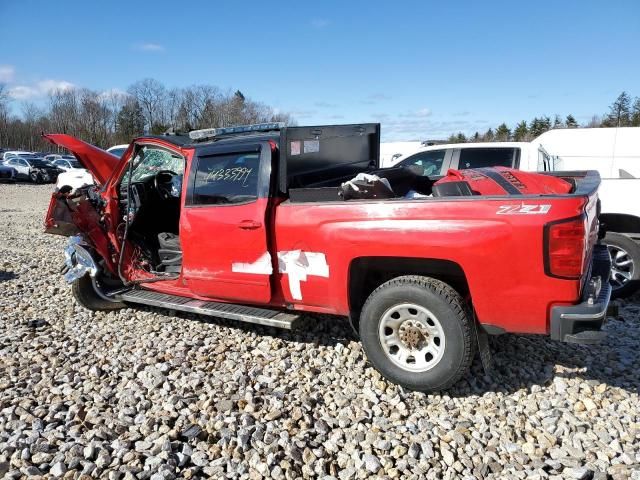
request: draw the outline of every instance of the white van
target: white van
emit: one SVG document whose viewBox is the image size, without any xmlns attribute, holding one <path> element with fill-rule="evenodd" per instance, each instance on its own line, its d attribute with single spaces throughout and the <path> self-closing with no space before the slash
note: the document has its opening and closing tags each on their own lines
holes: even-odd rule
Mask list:
<svg viewBox="0 0 640 480">
<path fill-rule="evenodd" d="M 602 206 L 601 222 L 605 224 L 608 232 L 606 239 L 612 258 L 612 281 L 615 292 L 620 295 L 635 291 L 640 285 L 640 127 L 555 129 L 538 136 L 532 143 L 543 145 L 555 159 L 557 170 L 579 170 L 591 169 L 599 171 L 602 181 L 599 192 Z"/>
<path fill-rule="evenodd" d="M 422 144 L 420 141 L 407 141 L 403 142 L 380 142 L 380 166 L 383 168 L 390 166 L 400 158 L 414 152 L 419 149 Z"/>
<path fill-rule="evenodd" d="M 608 232 L 605 240 L 612 256 L 611 282 L 616 296 L 627 296 L 640 287 L 640 127 L 622 127 L 618 128 L 596 128 L 554 129 L 543 134 L 531 142 L 497 142 L 452 144 L 421 147 L 414 152 L 393 162 L 393 166 L 406 165 L 416 165 L 422 167 L 425 175 L 444 175 L 449 168 L 457 169 L 476 168 L 498 165 L 532 171 L 598 170 L 602 178 L 599 194 L 602 208 L 601 222 L 605 224 Z"/>
</svg>

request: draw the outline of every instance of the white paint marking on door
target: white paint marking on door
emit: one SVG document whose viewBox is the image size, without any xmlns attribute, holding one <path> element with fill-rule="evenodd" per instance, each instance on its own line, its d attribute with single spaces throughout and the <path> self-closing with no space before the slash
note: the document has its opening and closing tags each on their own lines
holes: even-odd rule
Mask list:
<svg viewBox="0 0 640 480">
<path fill-rule="evenodd" d="M 292 297 L 296 300 L 302 300 L 301 282 L 307 280 L 307 276 L 317 276 L 329 278 L 329 268 L 324 253 L 316 252 L 307 252 L 299 250 L 283 251 L 277 253 L 279 272 L 288 275 L 289 279 L 289 286 Z"/>
<path fill-rule="evenodd" d="M 289 281 L 289 286 L 292 297 L 296 300 L 302 300 L 301 282 L 306 281 L 308 276 L 317 276 L 327 278 L 329 277 L 329 267 L 324 253 L 316 252 L 307 252 L 299 250 L 277 252 L 279 273 L 288 275 Z M 232 271 L 238 273 L 261 274 L 271 275 L 273 271 L 270 253 L 266 252 L 253 262 L 232 262 Z"/>
<path fill-rule="evenodd" d="M 272 260 L 268 251 L 263 254 L 257 260 L 251 263 L 243 262 L 236 262 L 232 263 L 232 271 L 238 273 L 261 274 L 271 275 L 273 273 Z"/>
</svg>

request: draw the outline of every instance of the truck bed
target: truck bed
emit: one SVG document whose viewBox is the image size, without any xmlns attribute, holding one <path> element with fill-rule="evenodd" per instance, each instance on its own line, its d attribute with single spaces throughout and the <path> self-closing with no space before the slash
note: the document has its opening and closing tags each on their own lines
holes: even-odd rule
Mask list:
<svg viewBox="0 0 640 480">
<path fill-rule="evenodd" d="M 578 281 L 551 277 L 545 273 L 544 242 L 545 226 L 559 220 L 584 216 L 585 228 L 589 235 L 585 264 L 589 263 L 597 235 L 597 188 L 600 180 L 597 172 L 565 172 L 551 175 L 569 179 L 576 185 L 571 194 L 549 195 L 431 197 L 419 199 L 352 200 L 346 201 L 334 197 L 323 199 L 321 195 L 334 190 L 326 188 L 317 190 L 318 195 L 312 200 L 300 201 L 294 196 L 277 206 L 274 241 L 279 252 L 296 250 L 324 254 L 329 270 L 328 277 L 309 275 L 303 285 L 301 299 L 292 298 L 287 275 L 278 279 L 279 287 L 286 303 L 342 315 L 350 314 L 349 300 L 341 292 L 352 279 L 354 265 L 369 261 L 373 264 L 392 258 L 406 269 L 407 264 L 421 264 L 432 259 L 455 266 L 463 275 L 480 322 L 501 331 L 528 333 L 549 333 L 549 310 L 553 304 L 571 304 L 579 301 L 586 276 Z"/>
</svg>

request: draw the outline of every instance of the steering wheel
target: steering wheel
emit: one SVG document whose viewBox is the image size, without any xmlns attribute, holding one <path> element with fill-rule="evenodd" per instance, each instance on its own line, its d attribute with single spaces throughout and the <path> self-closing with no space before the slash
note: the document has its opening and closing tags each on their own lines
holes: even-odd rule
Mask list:
<svg viewBox="0 0 640 480">
<path fill-rule="evenodd" d="M 170 170 L 160 170 L 155 174 L 154 179 L 154 186 L 156 190 L 162 199 L 167 200 L 176 196 L 172 192 L 173 182 L 173 178 L 179 175 L 175 172 Z"/>
</svg>

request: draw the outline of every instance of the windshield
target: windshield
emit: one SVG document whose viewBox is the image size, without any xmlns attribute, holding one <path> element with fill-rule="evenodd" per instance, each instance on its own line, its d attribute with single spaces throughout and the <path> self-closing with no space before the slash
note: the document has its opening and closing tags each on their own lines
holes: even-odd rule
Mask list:
<svg viewBox="0 0 640 480">
<path fill-rule="evenodd" d="M 151 146 L 144 146 L 138 152 L 133 160 L 132 182 L 141 182 L 153 177 L 158 171 L 165 170 L 171 171 L 182 176 L 184 169 L 184 161 L 181 156 L 159 147 Z M 129 167 L 124 172 L 122 179 L 122 184 L 126 186 L 129 176 Z"/>
<path fill-rule="evenodd" d="M 71 169 L 72 168 L 78 169 L 83 168 L 81 164 L 76 160 L 67 160 L 67 162 L 71 165 Z"/>
<path fill-rule="evenodd" d="M 441 149 L 439 150 L 431 150 L 418 153 L 407 158 L 395 165 L 397 167 L 409 167 L 414 166 L 421 170 L 420 175 L 426 176 L 433 175 L 440 175 L 442 167 L 446 154 L 446 149 Z"/>
</svg>

